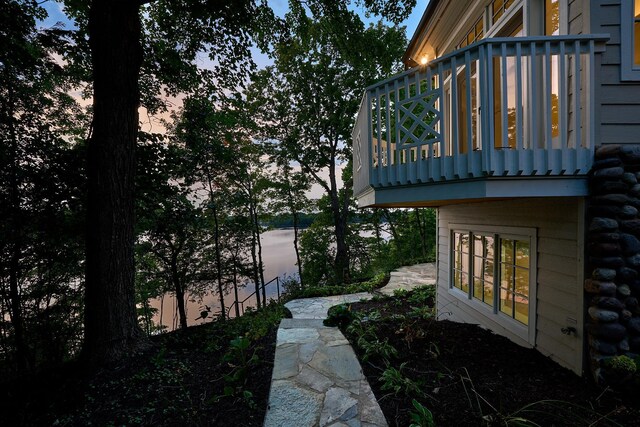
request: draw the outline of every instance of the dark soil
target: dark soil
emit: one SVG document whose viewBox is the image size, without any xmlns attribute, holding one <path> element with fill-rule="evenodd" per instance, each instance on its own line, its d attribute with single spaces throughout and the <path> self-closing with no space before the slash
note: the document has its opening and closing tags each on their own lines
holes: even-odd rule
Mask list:
<svg viewBox="0 0 640 427">
<path fill-rule="evenodd" d="M 96 372 L 83 372 L 77 363 L 71 363 L 25 378 L 0 382 L 0 426 L 37 425 L 69 425 L 74 426 L 97 425 L 234 426 L 261 426 L 265 415 L 272 371 L 278 320 L 284 312 L 280 307 L 280 313 L 273 313 L 267 320 L 249 316 L 240 322 L 233 320 L 222 323 L 216 322 L 151 338 L 153 347 L 145 353 L 130 357 L 119 364 Z M 238 335 L 246 336 L 250 343 L 246 350 L 234 353 L 231 362 L 222 357 L 230 350 L 230 340 Z M 234 381 L 224 378 L 238 372 L 244 365 L 246 372 Z M 241 359 L 250 360 L 255 353 L 256 360 L 242 364 Z M 229 395 L 225 396 L 225 386 L 230 386 Z"/>
<path fill-rule="evenodd" d="M 360 357 L 365 372 L 390 426 L 406 426 L 410 424 L 410 411 L 416 412 L 412 404 L 412 398 L 431 410 L 437 426 L 513 425 L 506 423 L 518 417 L 538 423 L 524 425 L 559 426 L 640 426 L 640 390 L 628 391 L 603 390 L 585 378 L 581 378 L 534 350 L 521 347 L 502 337 L 476 326 L 435 320 L 433 314 L 411 308 L 423 306 L 414 297 L 404 296 L 400 298 L 378 300 L 352 304 L 351 311 L 356 317 L 364 315 L 363 328 L 342 328 Z M 381 355 L 380 344 L 367 355 L 366 344 L 358 346 L 358 339 L 367 328 L 373 328 L 375 335 L 366 335 L 366 340 L 381 342 L 387 340 L 397 351 L 397 357 Z M 383 389 L 385 382 L 380 379 L 386 367 L 386 360 L 408 380 L 400 384 L 399 390 Z M 429 297 L 427 303 L 433 306 L 433 298 Z"/>
</svg>

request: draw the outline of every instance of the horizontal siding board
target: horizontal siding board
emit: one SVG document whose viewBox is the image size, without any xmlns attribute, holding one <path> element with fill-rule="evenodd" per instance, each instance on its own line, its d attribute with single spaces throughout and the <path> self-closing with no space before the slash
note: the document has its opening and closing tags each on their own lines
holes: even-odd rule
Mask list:
<svg viewBox="0 0 640 427">
<path fill-rule="evenodd" d="M 601 124 L 601 143 L 628 144 L 640 143 L 640 125 L 630 124 L 619 125 L 617 124 Z"/>
<path fill-rule="evenodd" d="M 577 243 L 575 240 L 565 239 L 560 239 L 549 237 L 538 237 L 538 246 L 539 244 L 538 252 L 547 254 L 552 255 L 558 255 L 562 256 L 568 254 L 572 254 L 576 253 L 577 249 Z"/>
<path fill-rule="evenodd" d="M 615 109 L 621 105 L 631 105 L 635 107 L 635 109 L 640 109 L 640 100 L 637 92 L 640 91 L 640 82 L 633 86 L 633 90 L 629 90 L 631 85 L 627 84 L 623 85 L 602 85 L 602 93 L 600 97 L 602 105 L 602 110 L 611 109 L 611 114 L 615 113 Z"/>
<path fill-rule="evenodd" d="M 640 125 L 640 104 L 608 104 L 602 106 L 601 113 L 601 120 L 603 124 L 624 125 L 630 124 L 631 125 Z M 635 102 L 638 102 L 637 97 Z M 640 138 L 637 139 L 640 143 Z"/>
<path fill-rule="evenodd" d="M 556 255 L 551 255 L 539 252 L 538 255 L 538 268 L 541 270 L 566 274 L 574 274 L 577 270 L 577 261 L 575 257 L 560 256 Z"/>
</svg>

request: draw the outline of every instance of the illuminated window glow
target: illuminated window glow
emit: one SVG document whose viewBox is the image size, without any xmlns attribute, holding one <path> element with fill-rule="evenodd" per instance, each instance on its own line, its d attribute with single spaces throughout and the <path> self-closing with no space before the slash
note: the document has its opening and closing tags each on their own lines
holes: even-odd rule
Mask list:
<svg viewBox="0 0 640 427">
<path fill-rule="evenodd" d="M 530 325 L 530 282 L 531 256 L 530 237 L 505 235 L 494 233 L 462 231 L 452 231 L 452 276 L 451 287 L 463 292 L 469 300 L 483 304 L 496 315 L 511 319 L 525 326 Z"/>
</svg>

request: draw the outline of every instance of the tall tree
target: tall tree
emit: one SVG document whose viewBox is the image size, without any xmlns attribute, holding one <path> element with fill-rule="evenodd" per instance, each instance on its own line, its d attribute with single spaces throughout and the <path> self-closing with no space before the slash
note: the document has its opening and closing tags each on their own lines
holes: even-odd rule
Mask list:
<svg viewBox="0 0 640 427">
<path fill-rule="evenodd" d="M 68 33 L 58 28 L 36 30 L 36 19 L 41 19 L 47 14 L 35 1 L 19 0 L 0 4 L 0 25 L 3 34 L 0 43 L 0 166 L 0 241 L 0 315 L 3 320 L 0 334 L 11 342 L 14 352 L 4 346 L 0 351 L 12 355 L 20 371 L 37 363 L 36 354 L 45 355 L 50 354 L 60 361 L 66 351 L 55 351 L 59 346 L 38 320 L 49 316 L 53 324 L 60 318 L 53 313 L 69 302 L 77 287 L 78 242 L 72 236 L 77 214 L 74 189 L 82 186 L 81 168 L 67 169 L 69 164 L 77 164 L 73 157 L 80 151 L 71 149 L 69 142 L 77 136 L 77 126 L 80 116 L 76 103 L 65 93 L 71 89 L 71 75 L 53 59 L 53 53 L 62 53 L 68 42 Z M 50 248 L 54 242 L 65 242 L 67 246 L 57 254 Z M 10 329 L 3 326 L 7 317 L 10 321 Z M 66 306 L 72 311 L 73 302 Z"/>
<path fill-rule="evenodd" d="M 350 140 L 353 121 L 358 108 L 363 87 L 399 69 L 399 58 L 406 42 L 403 30 L 379 24 L 365 28 L 358 15 L 346 9 L 346 5 L 340 2 L 334 7 L 323 3 L 318 9 L 321 16 L 308 16 L 306 8 L 292 1 L 291 9 L 286 18 L 291 34 L 290 38 L 275 46 L 275 65 L 256 75 L 248 98 L 254 106 L 268 136 L 287 153 L 289 160 L 298 163 L 305 174 L 323 189 L 328 197 L 332 214 L 336 249 L 334 263 L 335 280 L 339 283 L 349 281 L 349 250 L 346 242 L 351 181 L 344 182 L 345 197 L 341 198 L 339 185 L 340 165 L 348 160 L 351 154 Z M 350 37 L 345 41 L 345 31 Z"/>
</svg>

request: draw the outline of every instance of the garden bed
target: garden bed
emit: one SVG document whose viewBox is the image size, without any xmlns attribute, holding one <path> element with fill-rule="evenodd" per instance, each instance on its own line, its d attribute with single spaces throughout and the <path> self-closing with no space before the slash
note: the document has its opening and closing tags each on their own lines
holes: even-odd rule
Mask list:
<svg viewBox="0 0 640 427">
<path fill-rule="evenodd" d="M 434 301 L 431 290 L 389 298 L 380 298 L 351 305 L 351 322 L 341 328 L 352 344 L 389 424 L 393 426 L 408 426 L 411 422 L 411 412 L 417 413 L 413 400 L 431 411 L 436 425 L 449 426 L 508 425 L 518 420 L 531 422 L 523 425 L 590 426 L 640 425 L 640 399 L 636 393 L 599 388 L 586 378 L 581 378 L 547 358 L 535 350 L 521 347 L 504 338 L 477 326 L 436 320 L 432 309 Z M 423 417 L 424 426 L 429 423 Z"/>
</svg>

